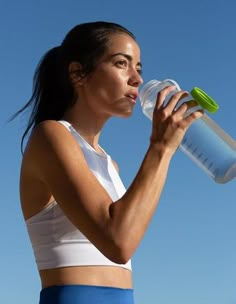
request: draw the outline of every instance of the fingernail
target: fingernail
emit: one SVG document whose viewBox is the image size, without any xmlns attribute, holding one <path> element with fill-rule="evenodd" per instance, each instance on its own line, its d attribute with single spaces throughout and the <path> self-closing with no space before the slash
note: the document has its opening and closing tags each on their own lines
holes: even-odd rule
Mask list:
<svg viewBox="0 0 236 304">
<path fill-rule="evenodd" d="M 187 102 L 188 106 L 192 107 L 197 106 L 197 102 L 195 100 L 191 100 Z"/>
</svg>

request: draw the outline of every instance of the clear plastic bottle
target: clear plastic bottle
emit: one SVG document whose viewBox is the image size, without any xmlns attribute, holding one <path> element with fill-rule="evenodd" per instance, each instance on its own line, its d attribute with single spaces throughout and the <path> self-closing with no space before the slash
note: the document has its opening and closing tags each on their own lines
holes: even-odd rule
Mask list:
<svg viewBox="0 0 236 304">
<path fill-rule="evenodd" d="M 181 143 L 180 148 L 182 151 L 206 173 L 218 183 L 225 183 L 235 178 L 236 176 L 236 141 L 232 138 L 207 115 L 205 113 L 201 118 L 195 121 L 188 129 Z M 144 85 L 139 95 L 143 113 L 152 121 L 153 110 L 156 102 L 157 93 L 167 86 L 176 85 L 176 90 L 172 91 L 166 98 L 166 103 L 172 95 L 181 90 L 177 82 L 171 79 L 167 79 L 163 81 L 152 80 Z M 194 99 L 198 104 L 198 106 L 213 113 L 218 110 L 218 106 L 211 97 L 208 96 L 205 92 L 198 88 L 193 88 L 189 96 L 183 99 L 182 102 Z"/>
</svg>

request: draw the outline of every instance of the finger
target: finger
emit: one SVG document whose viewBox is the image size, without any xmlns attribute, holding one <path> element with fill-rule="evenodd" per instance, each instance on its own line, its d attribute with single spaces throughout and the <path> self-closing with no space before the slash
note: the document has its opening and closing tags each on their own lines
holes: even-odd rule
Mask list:
<svg viewBox="0 0 236 304">
<path fill-rule="evenodd" d="M 166 104 L 166 109 L 167 109 L 169 113 L 172 113 L 175 109 L 177 112 L 178 106 L 178 105 L 182 99 L 188 96 L 189 94 L 188 92 L 184 91 L 180 91 L 178 92 L 172 96 L 167 105 Z"/>
<path fill-rule="evenodd" d="M 186 128 L 187 128 L 195 121 L 200 118 L 201 118 L 204 113 L 204 111 L 205 110 L 201 109 L 199 110 L 198 110 L 194 112 L 193 112 L 186 116 L 183 120 L 183 122 Z"/>
<path fill-rule="evenodd" d="M 155 107 L 155 110 L 162 108 L 164 104 L 164 102 L 167 96 L 171 91 L 176 90 L 176 87 L 174 86 L 167 86 L 158 93 L 157 96 Z"/>
<path fill-rule="evenodd" d="M 175 113 L 181 115 L 185 114 L 188 111 L 192 108 L 194 108 L 199 105 L 198 104 L 195 100 L 189 100 L 183 103 L 177 108 L 175 109 Z"/>
</svg>

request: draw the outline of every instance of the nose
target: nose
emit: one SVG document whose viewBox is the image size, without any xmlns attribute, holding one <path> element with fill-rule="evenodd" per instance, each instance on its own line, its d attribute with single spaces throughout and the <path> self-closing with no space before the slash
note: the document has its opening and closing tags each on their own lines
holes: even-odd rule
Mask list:
<svg viewBox="0 0 236 304">
<path fill-rule="evenodd" d="M 132 73 L 129 78 L 128 84 L 132 86 L 139 87 L 143 82 L 143 80 L 139 72 L 139 70 L 138 72 L 135 68 L 134 70 L 133 68 Z"/>
</svg>

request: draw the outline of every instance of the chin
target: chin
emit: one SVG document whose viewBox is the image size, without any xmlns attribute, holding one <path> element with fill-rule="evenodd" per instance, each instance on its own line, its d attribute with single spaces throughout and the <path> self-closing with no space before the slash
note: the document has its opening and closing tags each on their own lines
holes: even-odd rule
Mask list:
<svg viewBox="0 0 236 304">
<path fill-rule="evenodd" d="M 118 114 L 117 117 L 122 118 L 129 118 L 131 115 L 132 117 L 133 111 L 126 111 L 128 112 Z"/>
</svg>

